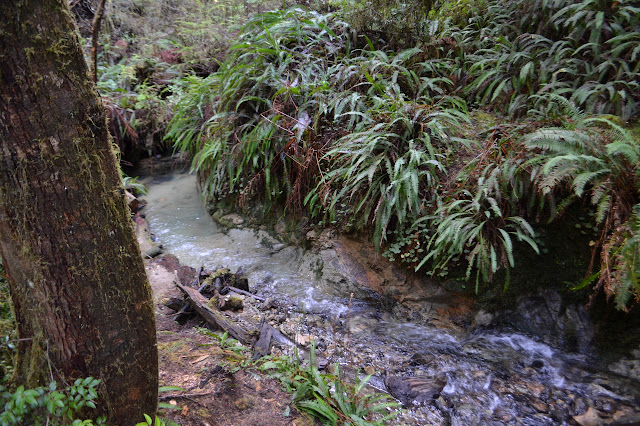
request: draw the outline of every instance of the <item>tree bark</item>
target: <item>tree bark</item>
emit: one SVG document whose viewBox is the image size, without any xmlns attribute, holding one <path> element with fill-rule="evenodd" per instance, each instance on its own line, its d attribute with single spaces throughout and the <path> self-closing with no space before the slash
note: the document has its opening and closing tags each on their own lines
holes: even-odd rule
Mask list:
<svg viewBox="0 0 640 426">
<path fill-rule="evenodd" d="M 133 232 L 102 104 L 90 79 L 77 34 L 65 0 L 0 1 L 0 252 L 7 272 L 19 333 L 20 342 L 14 380 L 29 386 L 48 383 L 50 376 L 68 382 L 76 378 L 90 376 L 101 379 L 99 410 L 109 416 L 109 424 L 133 424 L 142 418 L 142 413 L 154 414 L 157 406 L 158 373 L 154 313 L 150 289 Z"/>
</svg>

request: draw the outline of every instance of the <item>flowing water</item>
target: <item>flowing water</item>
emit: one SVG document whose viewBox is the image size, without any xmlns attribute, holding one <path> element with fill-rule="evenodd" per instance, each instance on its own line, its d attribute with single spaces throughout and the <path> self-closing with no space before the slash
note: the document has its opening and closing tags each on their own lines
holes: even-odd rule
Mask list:
<svg viewBox="0 0 640 426">
<path fill-rule="evenodd" d="M 335 280 L 317 256 L 295 247 L 284 246 L 263 231 L 236 228 L 224 233 L 211 218 L 203 206 L 194 177 L 189 175 L 147 178 L 143 181 L 149 190 L 146 214 L 152 230 L 167 251 L 177 256 L 183 264 L 214 269 L 223 266 L 234 271 L 242 267 L 252 289 L 262 296 L 284 299 L 291 308 L 289 315 L 300 318 L 304 331 L 318 336 L 321 355 L 332 361 L 344 362 L 360 368 L 369 366 L 390 375 L 418 378 L 427 396 L 420 404 L 410 405 L 398 420 L 397 424 L 450 424 L 454 425 L 517 424 L 532 425 L 575 424 L 574 416 L 584 415 L 591 406 L 608 422 L 621 416 L 639 413 L 640 384 L 636 381 L 594 369 L 586 357 L 561 352 L 522 334 L 495 330 L 476 331 L 469 333 L 452 332 L 419 324 L 404 322 L 382 308 L 375 295 L 346 280 Z M 375 377 L 371 384 L 384 389 L 382 377 Z"/>
</svg>

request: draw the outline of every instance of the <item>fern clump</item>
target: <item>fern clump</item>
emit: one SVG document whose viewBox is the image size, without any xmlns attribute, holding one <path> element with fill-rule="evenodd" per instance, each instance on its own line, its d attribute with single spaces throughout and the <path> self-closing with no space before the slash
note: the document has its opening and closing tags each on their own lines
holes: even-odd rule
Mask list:
<svg viewBox="0 0 640 426">
<path fill-rule="evenodd" d="M 640 170 L 638 166 L 640 159 L 640 141 L 637 136 L 606 118 L 581 118 L 569 128 L 544 128 L 526 136 L 525 143 L 529 149 L 542 151 L 531 161 L 542 166 L 541 172 L 536 178 L 537 189 L 544 194 L 557 193 L 562 200 L 558 205 L 558 213 L 575 201 L 583 199 L 590 203 L 595 212 L 594 219 L 600 231 L 597 241 L 593 241 L 593 255 L 591 268 L 595 268 L 595 257 L 600 253 L 599 271 L 593 275 L 588 271 L 591 280 L 584 280 L 583 287 L 596 280 L 596 289 L 603 289 L 607 295 L 614 298 L 618 308 L 626 309 L 634 302 L 640 301 L 640 286 L 638 280 L 638 217 L 640 198 Z"/>
<path fill-rule="evenodd" d="M 589 113 L 614 113 L 626 120 L 640 111 L 639 85 L 640 77 L 640 18 L 640 7 L 630 2 L 614 2 L 594 0 L 547 0 L 523 1 L 489 1 L 486 9 L 477 11 L 470 17 L 468 25 L 444 26 L 434 36 L 433 46 L 453 44 L 456 48 L 443 50 L 447 58 L 456 61 L 466 82 L 462 87 L 471 104 L 490 108 L 513 117 L 521 117 L 531 114 L 539 114 L 559 95 Z"/>
<path fill-rule="evenodd" d="M 466 280 L 476 280 L 476 289 L 500 275 L 505 290 L 522 249 L 538 253 L 541 237 L 537 231 L 544 221 L 560 220 L 566 208 L 576 202 L 591 204 L 599 237 L 593 244 L 592 270 L 600 263 L 596 287 L 614 298 L 618 307 L 625 310 L 638 298 L 636 261 L 638 185 L 638 141 L 619 124 L 639 112 L 640 51 L 635 43 L 640 33 L 639 9 L 627 2 L 548 0 L 502 2 L 487 0 L 483 10 L 460 3 L 463 18 L 446 20 L 442 11 L 421 11 L 421 25 L 429 28 L 419 46 L 395 51 L 380 42 L 392 33 L 359 32 L 340 18 L 352 12 L 322 14 L 297 7 L 255 15 L 245 25 L 217 71 L 206 77 L 185 77 L 167 136 L 181 150 L 191 154 L 207 198 L 234 202 L 242 207 L 259 198 L 267 213 L 276 204 L 321 224 L 368 234 L 386 256 L 433 275 L 446 276 L 451 266 L 464 266 Z M 492 126 L 481 126 L 469 119 L 468 107 L 480 107 L 492 116 Z M 619 116 L 613 121 L 597 114 L 605 112 Z M 506 125 L 504 115 L 519 122 Z"/>
</svg>

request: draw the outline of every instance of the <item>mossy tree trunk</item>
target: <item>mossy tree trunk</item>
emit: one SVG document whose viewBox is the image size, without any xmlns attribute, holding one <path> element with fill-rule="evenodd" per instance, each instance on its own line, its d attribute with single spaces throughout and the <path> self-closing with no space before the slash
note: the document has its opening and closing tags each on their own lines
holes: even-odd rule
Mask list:
<svg viewBox="0 0 640 426">
<path fill-rule="evenodd" d="M 26 385 L 45 384 L 52 377 L 69 382 L 75 378 L 91 376 L 103 380 L 99 410 L 109 415 L 109 424 L 134 424 L 145 413 L 154 414 L 157 404 L 158 373 L 154 313 L 151 293 L 132 228 L 107 126 L 105 112 L 88 72 L 77 33 L 65 0 L 20 0 L 0 2 L 0 251 L 8 276 L 20 337 L 15 379 Z"/>
</svg>

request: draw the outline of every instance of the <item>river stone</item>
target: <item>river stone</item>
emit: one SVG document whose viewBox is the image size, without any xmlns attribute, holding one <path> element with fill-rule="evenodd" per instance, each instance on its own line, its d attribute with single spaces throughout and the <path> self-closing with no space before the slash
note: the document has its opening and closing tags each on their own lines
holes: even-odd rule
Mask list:
<svg viewBox="0 0 640 426">
<path fill-rule="evenodd" d="M 590 407 L 585 414 L 573 416 L 573 418 L 579 426 L 596 426 L 602 423 L 601 422 L 598 411 L 594 407 Z"/>
<path fill-rule="evenodd" d="M 483 310 L 480 310 L 476 315 L 474 321 L 476 326 L 483 327 L 490 325 L 494 317 L 494 315 L 490 313 Z"/>
<path fill-rule="evenodd" d="M 614 418 L 615 419 L 611 424 L 611 425 L 622 426 L 636 426 L 640 425 L 640 414 L 629 414 L 631 415 L 626 415 L 615 418 L 615 415 Z"/>
<path fill-rule="evenodd" d="M 146 250 L 144 254 L 146 258 L 153 258 L 158 256 L 163 253 L 161 245 L 155 245 L 150 248 Z"/>
<path fill-rule="evenodd" d="M 244 219 L 240 216 L 239 215 L 234 213 L 231 213 L 224 216 L 223 216 L 219 219 L 219 223 L 223 226 L 230 228 L 230 227 L 239 226 L 243 224 L 244 223 Z"/>
<path fill-rule="evenodd" d="M 636 380 L 640 380 L 640 349 L 632 351 L 632 355 L 621 359 L 616 362 L 609 365 L 609 370 L 622 375 L 628 377 L 632 378 Z"/>
<path fill-rule="evenodd" d="M 384 381 L 386 387 L 390 394 L 400 401 L 406 406 L 412 404 L 421 405 L 426 403 L 430 403 L 434 400 L 439 397 L 442 390 L 446 384 L 446 379 L 442 377 L 425 377 L 387 376 Z"/>
</svg>

